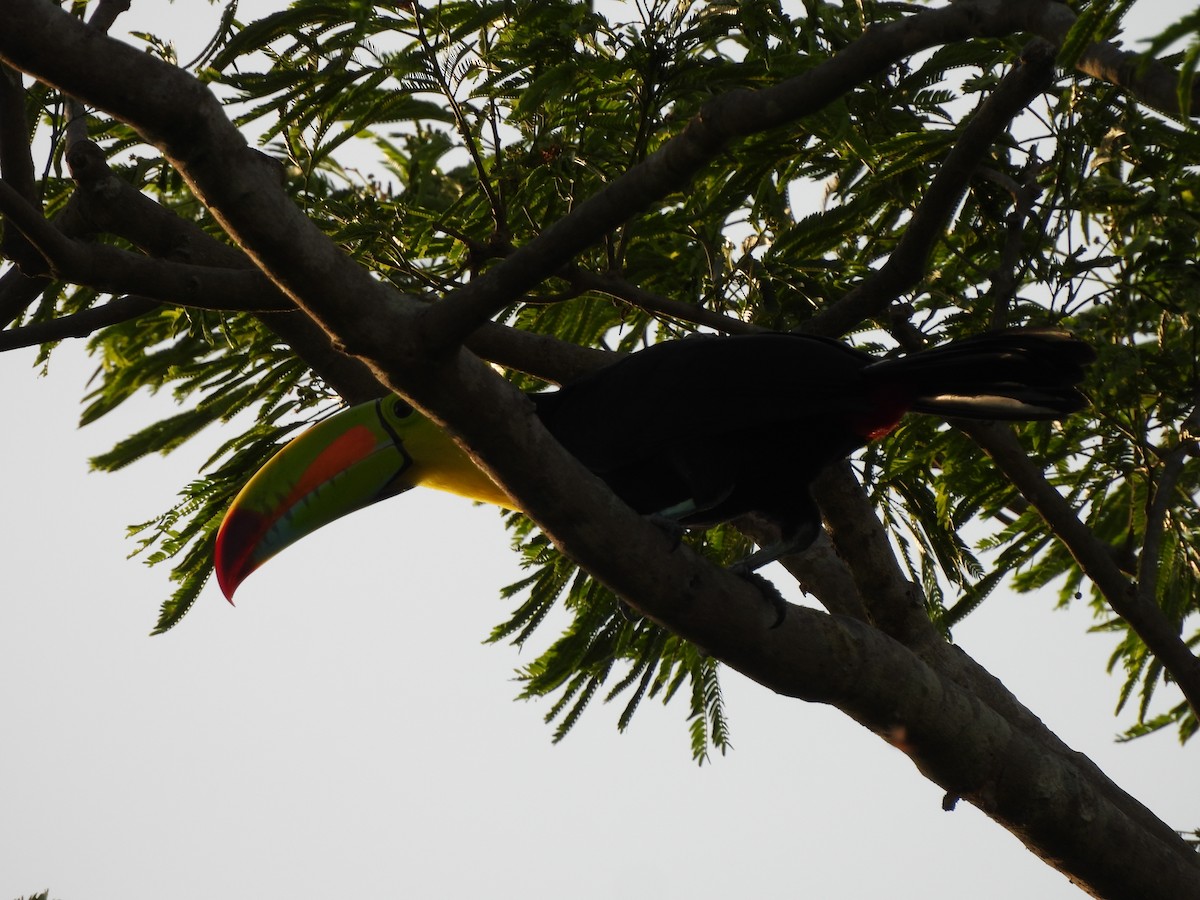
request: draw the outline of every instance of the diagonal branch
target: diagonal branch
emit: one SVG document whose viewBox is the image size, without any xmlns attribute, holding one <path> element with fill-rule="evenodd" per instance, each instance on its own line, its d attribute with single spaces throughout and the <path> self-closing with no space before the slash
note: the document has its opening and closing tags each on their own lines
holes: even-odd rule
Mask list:
<svg viewBox="0 0 1200 900">
<path fill-rule="evenodd" d="M 110 168 L 102 150 L 90 141 L 70 146 L 66 158 L 78 186 L 69 205 L 76 219 L 86 221 L 87 230 L 120 236 L 155 259 L 180 261 L 214 271 L 259 273 L 252 260 L 239 249 L 220 242 L 195 222 L 182 218 L 136 189 Z M 379 396 L 386 391 L 366 366 L 334 349 L 327 334 L 305 314 L 292 308 L 290 301 L 270 281 L 260 279 L 265 295 L 247 300 L 247 306 L 263 310 L 282 307 L 291 311 L 258 314 L 259 319 L 282 339 L 333 389 L 352 403 Z"/>
<path fill-rule="evenodd" d="M 1188 116 L 1193 117 L 1200 116 L 1200 92 L 1193 91 L 1191 109 L 1185 111 L 1180 109 L 1177 89 L 1180 73 L 1161 61 L 1146 58 L 1143 54 L 1125 50 L 1111 42 L 1098 42 L 1088 46 L 1076 63 L 1077 70 L 1098 80 L 1120 87 L 1128 92 L 1140 102 L 1172 117 Z M 1043 13 L 1031 22 L 1031 30 L 1056 45 L 1060 46 L 1078 17 L 1064 2 L 1046 2 Z"/>
<path fill-rule="evenodd" d="M 853 475 L 849 463 L 845 461 L 827 468 L 813 484 L 813 495 L 821 510 L 834 547 L 847 564 L 873 624 L 889 636 L 914 649 L 943 640 L 926 611 L 921 589 L 907 579 L 896 558 L 886 531 L 863 487 Z"/>
<path fill-rule="evenodd" d="M 1193 711 L 1200 716 L 1200 663 L 1153 599 L 1143 596 L 1132 582 L 1120 571 L 1107 546 L 1096 538 L 1070 505 L 1046 479 L 1043 472 L 1031 461 L 1010 429 L 992 424 L 963 422 L 958 426 L 983 449 L 1020 492 L 1039 512 L 1103 595 L 1113 611 L 1122 617 L 1146 644 L 1180 687 Z"/>
<path fill-rule="evenodd" d="M 981 161 L 1012 121 L 1048 84 L 1053 73 L 1053 47 L 1037 39 L 1025 49 L 1021 64 L 1008 73 L 968 121 L 951 151 L 942 162 L 892 254 L 880 269 L 835 303 L 805 323 L 802 330 L 825 335 L 844 334 L 866 320 L 880 315 L 892 301 L 918 284 L 925 274 L 928 259 L 936 243 L 943 235 Z"/>
</svg>

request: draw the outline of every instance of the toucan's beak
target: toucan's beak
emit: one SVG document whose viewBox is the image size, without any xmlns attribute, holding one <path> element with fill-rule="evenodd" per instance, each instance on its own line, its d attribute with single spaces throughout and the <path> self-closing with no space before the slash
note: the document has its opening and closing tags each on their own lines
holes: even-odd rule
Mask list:
<svg viewBox="0 0 1200 900">
<path fill-rule="evenodd" d="M 305 432 L 288 444 L 253 477 L 233 501 L 217 533 L 214 561 L 218 582 L 225 596 L 231 600 L 238 586 L 254 570 L 290 544 L 338 518 L 419 485 L 462 495 L 474 500 L 513 509 L 518 508 L 447 434 L 396 395 L 343 410 Z"/>
<path fill-rule="evenodd" d="M 414 487 L 411 475 L 413 460 L 393 427 L 389 427 L 386 404 L 403 402 L 394 397 L 350 407 L 313 427 L 289 443 L 249 481 L 228 509 L 216 537 L 215 568 L 220 588 L 230 601 L 241 582 L 264 562 L 305 535 L 345 515 Z"/>
</svg>

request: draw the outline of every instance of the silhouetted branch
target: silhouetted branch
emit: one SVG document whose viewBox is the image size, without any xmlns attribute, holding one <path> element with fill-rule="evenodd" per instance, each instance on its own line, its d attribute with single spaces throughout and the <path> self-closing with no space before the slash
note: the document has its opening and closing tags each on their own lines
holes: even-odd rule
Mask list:
<svg viewBox="0 0 1200 900">
<path fill-rule="evenodd" d="M 48 321 L 0 331 L 0 352 L 73 338 L 86 337 L 103 328 L 133 319 L 160 306 L 159 301 L 142 297 L 123 297 L 84 311 Z"/>
<path fill-rule="evenodd" d="M 28 127 L 25 102 L 26 97 L 21 74 L 7 65 L 0 65 L 0 176 L 30 203 L 37 203 L 36 174 L 28 138 Z"/>
<path fill-rule="evenodd" d="M 221 269 L 150 258 L 107 245 L 82 242 L 68 237 L 55 228 L 4 182 L 0 182 L 0 212 L 21 231 L 46 262 L 50 274 L 59 279 L 116 294 L 135 294 L 176 305 L 218 310 L 243 311 L 279 311 L 292 308 L 290 302 L 275 291 L 269 280 L 256 269 Z"/>
<path fill-rule="evenodd" d="M 953 148 L 942 162 L 892 254 L 884 265 L 835 303 L 806 322 L 800 330 L 830 336 L 844 334 L 867 320 L 879 316 L 891 302 L 917 285 L 924 276 L 929 256 L 957 208 L 980 162 L 1018 114 L 1048 85 L 1053 73 L 1053 47 L 1039 39 L 1026 48 L 1021 64 L 1005 76 L 995 90 L 979 107 L 967 122 Z"/>
<path fill-rule="evenodd" d="M 998 262 L 989 274 L 990 285 L 983 302 L 991 306 L 990 324 L 992 328 L 1004 328 L 1008 323 L 1008 314 L 1019 283 L 1017 272 L 1024 258 L 1025 238 L 1025 226 L 1043 189 L 1037 179 L 1044 165 L 1034 151 L 1022 169 L 1022 180 L 1008 185 L 1013 199 L 1013 207 L 1005 219 L 1005 239 Z"/>
<path fill-rule="evenodd" d="M 652 314 L 711 328 L 719 332 L 729 334 L 741 334 L 762 332 L 762 327 L 692 304 L 666 297 L 644 289 L 615 274 L 609 273 L 595 273 L 580 270 L 572 273 L 571 282 L 579 289 L 606 294 L 637 308 Z"/>
<path fill-rule="evenodd" d="M 906 577 L 896 558 L 885 530 L 861 483 L 853 476 L 849 462 L 844 461 L 827 468 L 813 483 L 813 496 L 821 510 L 834 547 L 847 564 L 872 623 L 886 633 L 907 646 L 914 647 L 941 639 L 926 610 L 922 591 Z"/>
<path fill-rule="evenodd" d="M 1200 662 L 1153 599 L 1141 596 L 1135 584 L 1122 573 L 1114 560 L 1109 547 L 1097 539 L 1071 506 L 1045 477 L 1044 473 L 1030 459 L 1009 428 L 993 424 L 961 422 L 958 426 L 976 441 L 1020 492 L 1039 512 L 1049 527 L 1064 544 L 1116 613 L 1121 616 L 1146 644 L 1180 687 L 1193 711 L 1200 715 Z"/>
<path fill-rule="evenodd" d="M 1195 435 L 1200 429 L 1200 405 L 1197 405 L 1180 426 L 1180 443 L 1162 453 L 1162 469 L 1153 491 L 1147 511 L 1137 574 L 1137 589 L 1139 602 L 1161 609 L 1157 600 L 1163 536 L 1170 511 L 1178 499 L 1176 493 L 1178 481 L 1188 460 L 1195 454 Z M 1193 704 L 1193 711 L 1200 713 Z"/>
<path fill-rule="evenodd" d="M 1146 59 L 1143 54 L 1125 50 L 1111 42 L 1097 42 L 1087 48 L 1076 63 L 1077 70 L 1099 80 L 1122 88 L 1142 103 L 1175 118 L 1182 116 L 1200 116 L 1200 91 L 1193 91 L 1191 109 L 1186 111 L 1180 110 L 1177 90 L 1180 72 L 1157 60 Z M 1063 2 L 1046 2 L 1042 14 L 1030 21 L 1031 30 L 1056 45 L 1060 45 L 1077 18 L 1075 12 Z"/>
</svg>

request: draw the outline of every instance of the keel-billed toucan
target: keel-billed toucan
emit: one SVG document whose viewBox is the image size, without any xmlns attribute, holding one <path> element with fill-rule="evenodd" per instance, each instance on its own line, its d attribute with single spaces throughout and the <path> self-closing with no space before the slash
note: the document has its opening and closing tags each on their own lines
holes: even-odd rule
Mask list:
<svg viewBox="0 0 1200 900">
<path fill-rule="evenodd" d="M 892 430 L 907 411 L 976 419 L 1055 420 L 1086 405 L 1076 387 L 1093 355 L 1089 346 L 1060 330 L 1030 328 L 979 335 L 901 357 L 880 359 L 832 340 L 796 334 L 701 337 L 658 343 L 556 390 L 532 395 L 538 414 L 550 433 L 637 512 L 668 517 L 686 528 L 704 528 L 753 511 L 775 522 L 785 537 L 778 550 L 798 550 L 816 536 L 821 521 L 808 487 L 822 468 Z M 234 500 L 218 532 L 215 556 L 217 578 L 227 598 L 264 561 L 306 534 L 343 515 L 416 486 L 434 487 L 510 508 L 515 505 L 444 432 L 395 396 L 346 409 L 299 436 L 267 463 Z M 779 552 L 757 557 L 755 566 Z"/>
</svg>

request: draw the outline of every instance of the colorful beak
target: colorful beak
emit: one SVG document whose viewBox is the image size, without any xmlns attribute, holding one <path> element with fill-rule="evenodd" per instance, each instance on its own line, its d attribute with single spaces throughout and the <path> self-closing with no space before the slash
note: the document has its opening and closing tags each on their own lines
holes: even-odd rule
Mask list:
<svg viewBox="0 0 1200 900">
<path fill-rule="evenodd" d="M 391 396 L 343 410 L 305 432 L 284 447 L 246 485 L 232 503 L 218 531 L 214 559 L 218 583 L 229 600 L 245 578 L 274 555 L 306 535 L 343 516 L 420 485 L 463 495 L 478 501 L 515 509 L 505 493 L 474 464 L 470 457 L 439 428 L 397 396 Z"/>
<path fill-rule="evenodd" d="M 402 441 L 389 424 L 384 405 L 404 403 L 392 396 L 347 409 L 318 424 L 289 443 L 249 481 L 230 506 L 218 531 L 215 552 L 215 567 L 219 586 L 230 601 L 241 582 L 264 562 L 299 539 L 338 518 L 414 487 L 414 482 L 405 476 L 414 464 Z"/>
</svg>

